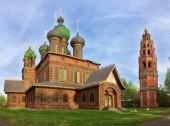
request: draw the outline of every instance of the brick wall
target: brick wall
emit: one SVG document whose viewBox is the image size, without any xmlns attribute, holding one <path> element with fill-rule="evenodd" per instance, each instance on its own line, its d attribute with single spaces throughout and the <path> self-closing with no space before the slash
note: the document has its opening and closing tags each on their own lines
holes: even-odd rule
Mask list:
<svg viewBox="0 0 170 126">
<path fill-rule="evenodd" d="M 10 108 L 25 108 L 25 94 L 23 93 L 7 93 L 7 106 Z"/>
</svg>

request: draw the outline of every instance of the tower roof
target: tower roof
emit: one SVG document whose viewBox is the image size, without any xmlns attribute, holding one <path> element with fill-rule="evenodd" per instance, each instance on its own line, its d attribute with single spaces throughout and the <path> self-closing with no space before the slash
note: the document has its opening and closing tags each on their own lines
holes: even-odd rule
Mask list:
<svg viewBox="0 0 170 126">
<path fill-rule="evenodd" d="M 46 43 L 45 41 L 44 44 L 40 46 L 39 51 L 40 53 L 45 52 L 47 52 L 49 48 L 49 47 Z"/>
<path fill-rule="evenodd" d="M 51 30 L 50 30 L 47 35 L 48 40 L 51 38 L 56 37 L 60 39 L 62 39 L 62 35 L 59 30 L 55 29 Z"/>
<path fill-rule="evenodd" d="M 84 38 L 80 37 L 78 31 L 76 35 L 73 39 L 72 37 L 71 44 L 71 45 L 73 48 L 75 44 L 81 44 L 83 47 L 85 45 L 85 41 Z"/>
<path fill-rule="evenodd" d="M 24 58 L 36 58 L 36 54 L 35 53 L 31 48 L 30 46 L 26 52 L 25 51 Z"/>
<path fill-rule="evenodd" d="M 144 34 L 142 36 L 144 41 L 145 40 L 150 40 L 150 38 L 151 40 L 150 35 L 146 27 L 144 29 Z"/>
<path fill-rule="evenodd" d="M 57 20 L 58 24 L 59 25 L 55 26 L 53 30 L 59 31 L 61 33 L 62 37 L 62 39 L 68 40 L 70 37 L 70 32 L 68 28 L 67 28 L 63 25 L 64 21 L 64 18 L 60 16 Z"/>
</svg>

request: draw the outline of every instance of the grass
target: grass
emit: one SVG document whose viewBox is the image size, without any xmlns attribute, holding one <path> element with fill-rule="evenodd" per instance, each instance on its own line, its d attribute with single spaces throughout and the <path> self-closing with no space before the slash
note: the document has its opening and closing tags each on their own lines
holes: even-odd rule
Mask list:
<svg viewBox="0 0 170 126">
<path fill-rule="evenodd" d="M 147 121 L 160 117 L 164 115 L 168 112 L 168 108 L 153 108 L 148 111 L 144 108 L 136 108 L 137 112 L 133 112 L 134 109 L 128 109 L 128 110 L 124 112 L 104 111 L 84 110 L 40 110 L 20 109 L 10 109 L 0 108 L 0 121 L 6 122 L 10 124 L 10 126 L 134 126 L 138 125 L 143 122 Z"/>
</svg>

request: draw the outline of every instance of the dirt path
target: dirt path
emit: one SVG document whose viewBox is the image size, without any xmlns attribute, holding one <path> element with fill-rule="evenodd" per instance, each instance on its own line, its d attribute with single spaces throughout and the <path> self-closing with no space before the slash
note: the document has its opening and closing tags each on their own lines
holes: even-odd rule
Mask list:
<svg viewBox="0 0 170 126">
<path fill-rule="evenodd" d="M 170 112 L 169 114 L 165 116 L 151 121 L 143 123 L 144 124 L 138 125 L 141 126 L 170 126 Z"/>
</svg>

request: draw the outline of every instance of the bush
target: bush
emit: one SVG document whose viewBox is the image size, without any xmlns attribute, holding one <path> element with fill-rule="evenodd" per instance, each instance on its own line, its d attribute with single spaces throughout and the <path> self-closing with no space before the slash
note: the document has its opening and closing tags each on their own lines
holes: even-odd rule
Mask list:
<svg viewBox="0 0 170 126">
<path fill-rule="evenodd" d="M 0 107 L 5 106 L 6 106 L 6 101 L 7 103 L 6 97 L 1 94 L 0 95 Z"/>
<path fill-rule="evenodd" d="M 159 90 L 158 97 L 159 106 L 162 107 L 170 107 L 170 97 L 169 92 L 168 92 L 163 88 Z"/>
</svg>

